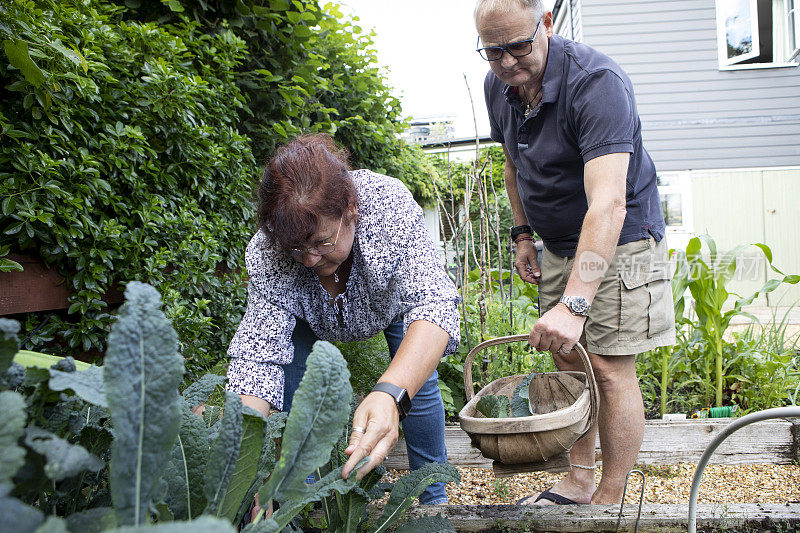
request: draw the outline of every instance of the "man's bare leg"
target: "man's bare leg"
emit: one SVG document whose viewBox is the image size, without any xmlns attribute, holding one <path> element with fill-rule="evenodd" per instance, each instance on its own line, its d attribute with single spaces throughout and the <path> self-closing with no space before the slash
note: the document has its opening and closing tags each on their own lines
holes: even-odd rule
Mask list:
<svg viewBox="0 0 800 533">
<path fill-rule="evenodd" d="M 604 381 L 597 380 L 601 398 L 601 409 L 599 415 L 599 432 L 603 466 L 603 475 L 600 483 L 592 498 L 592 504 L 619 504 L 622 498 L 626 476 L 635 465 L 642 442 L 644 430 L 644 408 L 636 371 L 634 354 L 624 356 L 594 356 L 591 363 L 600 358 L 604 367 Z"/>
<path fill-rule="evenodd" d="M 597 430 L 599 430 L 603 462 L 603 475 L 599 486 L 595 485 L 594 471 L 585 468 L 573 467 L 566 477 L 551 488 L 552 492 L 579 503 L 612 504 L 621 502 L 626 474 L 633 468 L 641 445 L 644 427 L 644 410 L 637 378 L 635 372 L 635 356 L 600 356 L 589 353 L 598 387 L 600 399 L 599 420 L 597 426 L 574 444 L 570 452 L 570 461 L 573 465 L 592 466 L 595 462 L 595 446 Z M 584 369 L 577 352 L 573 351 L 568 357 L 555 356 L 556 367 L 563 371 L 573 370 L 580 371 Z M 546 505 L 554 503 L 542 499 L 536 505 Z M 522 503 L 532 504 L 535 497 L 527 499 Z"/>
</svg>

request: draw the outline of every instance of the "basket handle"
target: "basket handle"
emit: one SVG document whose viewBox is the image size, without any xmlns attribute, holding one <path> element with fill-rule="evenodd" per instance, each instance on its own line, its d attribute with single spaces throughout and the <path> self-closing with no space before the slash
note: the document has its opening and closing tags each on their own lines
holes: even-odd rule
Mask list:
<svg viewBox="0 0 800 533">
<path fill-rule="evenodd" d="M 474 359 L 477 353 L 487 348 L 505 343 L 527 341 L 529 340 L 529 334 L 521 334 L 509 336 L 499 337 L 482 342 L 473 348 L 468 354 L 464 362 L 463 373 L 466 399 L 468 403 L 474 396 L 474 386 L 472 374 L 472 367 Z M 580 343 L 576 343 L 574 349 L 578 351 L 586 373 L 590 392 L 590 423 L 588 424 L 587 431 L 593 426 L 598 416 L 599 399 L 596 382 L 591 364 L 586 351 Z"/>
</svg>

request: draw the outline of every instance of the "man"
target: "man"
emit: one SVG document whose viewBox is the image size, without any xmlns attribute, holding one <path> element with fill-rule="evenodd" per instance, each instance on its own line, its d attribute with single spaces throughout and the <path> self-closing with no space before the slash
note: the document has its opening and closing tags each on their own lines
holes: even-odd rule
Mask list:
<svg viewBox="0 0 800 533">
<path fill-rule="evenodd" d="M 600 392 L 599 432 L 604 477 L 595 486 L 595 427 L 570 450 L 571 470 L 562 481 L 540 494 L 524 498 L 517 503 L 538 505 L 579 503 L 618 504 L 621 500 L 626 475 L 635 464 L 644 431 L 644 411 L 635 368 L 635 354 L 674 343 L 675 332 L 667 260 L 664 219 L 656 185 L 655 166 L 642 145 L 641 127 L 629 78 L 615 62 L 592 48 L 554 35 L 552 12 L 546 12 L 540 0 L 479 0 L 475 12 L 481 56 L 489 62 L 485 93 L 493 140 L 502 143 L 505 156 L 505 184 L 515 220 L 511 238 L 517 243 L 516 267 L 524 281 L 539 284 L 540 318 L 529 335 L 532 347 L 551 352 L 560 370 L 584 370 L 573 347 L 580 341 L 588 351 Z M 538 263 L 531 227 L 545 241 L 541 269 Z"/>
</svg>

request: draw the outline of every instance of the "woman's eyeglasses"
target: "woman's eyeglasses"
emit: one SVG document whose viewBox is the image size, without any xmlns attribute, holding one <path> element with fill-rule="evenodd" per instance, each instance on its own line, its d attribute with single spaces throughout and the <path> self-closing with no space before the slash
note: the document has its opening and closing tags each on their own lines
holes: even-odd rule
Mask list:
<svg viewBox="0 0 800 533">
<path fill-rule="evenodd" d="M 291 248 L 289 251 L 291 256 L 296 260 L 300 260 L 307 255 L 320 255 L 320 256 L 328 254 L 334 251 L 338 240 L 343 220 L 343 214 L 333 242 L 329 242 L 321 243 L 315 246 L 306 248 Z"/>
</svg>

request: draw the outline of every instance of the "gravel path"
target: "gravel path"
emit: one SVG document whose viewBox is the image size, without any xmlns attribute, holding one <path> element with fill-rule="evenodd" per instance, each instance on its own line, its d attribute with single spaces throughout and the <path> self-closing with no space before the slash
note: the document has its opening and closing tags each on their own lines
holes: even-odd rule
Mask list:
<svg viewBox="0 0 800 533">
<path fill-rule="evenodd" d="M 800 503 L 800 465 L 708 465 L 704 471 L 698 503 Z M 555 484 L 564 475 L 541 472 L 515 475 L 507 478 L 496 478 L 491 470 L 458 467 L 462 477 L 461 485 L 449 484 L 447 490 L 450 503 L 467 505 L 512 504 L 524 496 L 541 491 Z M 688 503 L 691 484 L 696 465 L 690 464 L 673 465 L 640 465 L 646 477 L 645 503 L 670 504 Z M 638 503 L 640 485 L 640 476 L 632 476 L 625 502 Z M 407 471 L 389 470 L 385 476 L 384 481 L 392 482 Z M 596 477 L 599 482 L 602 467 L 598 467 Z"/>
</svg>

